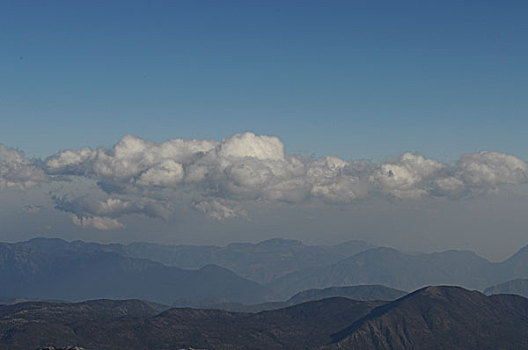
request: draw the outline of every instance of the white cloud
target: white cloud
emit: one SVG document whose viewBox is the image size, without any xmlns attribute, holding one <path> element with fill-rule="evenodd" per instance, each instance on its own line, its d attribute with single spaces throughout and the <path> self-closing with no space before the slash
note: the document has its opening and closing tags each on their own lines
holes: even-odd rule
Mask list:
<svg viewBox="0 0 528 350">
<path fill-rule="evenodd" d="M 245 158 L 243 157 L 253 158 L 261 160 L 284 160 L 284 147 L 282 142 L 277 137 L 263 136 L 256 136 L 255 134 L 247 132 L 243 134 L 238 134 L 228 139 L 224 139 L 220 147 L 219 156 L 226 157 Z"/>
<path fill-rule="evenodd" d="M 49 181 L 48 177 L 42 169 L 37 165 L 35 160 L 26 159 L 24 152 L 13 149 L 0 144 L 0 188 L 12 188 L 23 189 L 34 186 L 39 183 Z"/>
<path fill-rule="evenodd" d="M 307 180 L 311 187 L 310 193 L 312 197 L 321 199 L 326 202 L 335 203 L 349 203 L 357 199 L 362 198 L 367 196 L 369 190 L 367 181 L 363 172 L 365 164 L 362 162 L 346 162 L 338 158 L 328 156 L 316 160 L 310 163 L 306 175 Z"/>
<path fill-rule="evenodd" d="M 457 164 L 457 172 L 459 177 L 467 184 L 471 186 L 490 187 L 502 184 L 518 184 L 528 182 L 528 164 L 525 162 L 511 155 L 497 152 L 488 152 L 484 151 L 479 153 L 463 155 Z"/>
<path fill-rule="evenodd" d="M 455 176 L 448 176 L 450 177 L 439 178 L 434 181 L 433 186 L 432 193 L 440 196 L 445 195 L 452 198 L 456 198 L 461 197 L 468 194 L 468 188 L 463 181 L 459 178 Z"/>
<path fill-rule="evenodd" d="M 181 182 L 184 174 L 182 165 L 172 160 L 165 160 L 160 164 L 156 165 L 142 173 L 139 177 L 135 182 L 135 184 L 146 187 L 153 186 L 174 186 Z"/>
<path fill-rule="evenodd" d="M 86 171 L 82 165 L 91 160 L 96 156 L 96 152 L 92 151 L 88 146 L 79 150 L 67 150 L 59 153 L 49 158 L 46 162 L 48 172 L 52 174 L 56 172 L 67 174 L 71 173 L 72 174 L 82 175 Z"/>
<path fill-rule="evenodd" d="M 380 164 L 369 178 L 371 182 L 379 189 L 381 193 L 399 198 L 418 198 L 428 194 L 427 188 L 428 182 L 441 170 L 446 168 L 447 166 L 435 160 L 427 159 L 420 154 L 403 153 L 396 161 Z"/>
<path fill-rule="evenodd" d="M 57 209 L 74 214 L 81 221 L 86 220 L 91 227 L 116 226 L 117 218 L 132 214 L 141 214 L 166 220 L 173 216 L 176 202 L 185 202 L 209 217 L 221 220 L 244 215 L 243 205 L 250 202 L 270 203 L 278 201 L 297 204 L 313 201 L 335 204 L 346 204 L 371 196 L 382 196 L 404 199 L 417 199 L 427 196 L 445 196 L 453 199 L 494 190 L 502 184 L 519 184 L 528 182 L 528 164 L 512 155 L 494 152 L 482 152 L 465 155 L 452 166 L 419 154 L 405 153 L 396 159 L 380 163 L 364 161 L 348 161 L 329 156 L 316 159 L 286 154 L 283 143 L 276 137 L 243 133 L 221 140 L 173 139 L 158 143 L 127 135 L 111 148 L 65 150 L 49 157 L 43 162 L 27 159 L 22 152 L 1 146 L 0 187 L 24 188 L 40 182 L 74 176 L 92 180 L 108 195 L 99 200 L 88 196 L 71 199 L 54 197 Z"/>
</svg>

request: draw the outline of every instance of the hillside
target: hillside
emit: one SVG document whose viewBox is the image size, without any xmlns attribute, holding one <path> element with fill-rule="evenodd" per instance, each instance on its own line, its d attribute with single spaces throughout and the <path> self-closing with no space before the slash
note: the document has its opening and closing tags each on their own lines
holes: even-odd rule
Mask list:
<svg viewBox="0 0 528 350">
<path fill-rule="evenodd" d="M 89 350 L 126 349 L 130 350 L 149 349 L 291 349 L 518 349 L 528 349 L 528 299 L 511 295 L 486 296 L 460 287 L 426 287 L 392 302 L 370 301 L 356 301 L 345 298 L 331 298 L 299 304 L 291 307 L 257 313 L 236 313 L 217 310 L 183 309 L 171 309 L 161 312 L 140 301 L 113 301 L 103 300 L 80 303 L 24 303 L 0 307 L 0 349 L 23 350 L 47 346 L 79 346 Z"/>
<path fill-rule="evenodd" d="M 324 349 L 524 349 L 528 348 L 528 299 L 509 295 L 501 295 L 488 297 L 478 292 L 455 287 L 428 287 L 410 294 L 394 302 L 375 308 L 366 316 L 356 321 L 349 327 L 333 335 L 336 343 Z"/>
<path fill-rule="evenodd" d="M 182 309 L 171 309 L 155 316 L 150 315 L 147 305 L 134 307 L 143 311 L 132 315 L 122 312 L 122 308 L 108 305 L 110 310 L 98 309 L 99 301 L 94 307 L 91 303 L 69 304 L 24 303 L 9 307 L 0 306 L 0 349 L 19 350 L 34 349 L 45 346 L 64 347 L 70 345 L 82 346 L 88 350 L 125 349 L 131 350 L 142 349 L 158 349 L 162 350 L 186 348 L 228 349 L 290 349 L 313 348 L 331 342 L 331 334 L 366 314 L 373 308 L 383 303 L 377 302 L 360 302 L 342 298 L 332 298 L 279 310 L 254 314 L 236 313 L 214 310 Z"/>
</svg>

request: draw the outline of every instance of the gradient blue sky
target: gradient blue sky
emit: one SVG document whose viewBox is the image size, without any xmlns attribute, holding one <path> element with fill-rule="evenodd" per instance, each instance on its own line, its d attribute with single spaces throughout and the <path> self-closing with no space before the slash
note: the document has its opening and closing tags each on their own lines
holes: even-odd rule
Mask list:
<svg viewBox="0 0 528 350">
<path fill-rule="evenodd" d="M 528 159 L 528 68 L 528 1 L 139 1 L 18 1 L 2 1 L 0 7 L 0 142 L 22 149 L 31 155 L 46 156 L 59 150 L 84 146 L 110 146 L 128 132 L 157 142 L 174 137 L 220 138 L 248 130 L 280 137 L 289 153 L 324 155 L 331 154 L 347 159 L 365 158 L 379 160 L 408 151 L 418 152 L 441 160 L 454 161 L 460 154 L 488 149 L 510 153 L 524 159 Z"/>
<path fill-rule="evenodd" d="M 61 150 L 105 146 L 80 161 L 76 152 L 52 156 L 50 163 L 24 157 L 12 149 L 0 148 L 0 240 L 16 241 L 42 235 L 70 239 L 126 242 L 136 240 L 182 243 L 222 244 L 237 240 L 257 240 L 280 236 L 318 243 L 333 243 L 356 238 L 409 250 L 473 249 L 493 259 L 505 258 L 527 243 L 528 166 L 528 1 L 519 1 L 135 1 L 40 1 L 0 0 L 0 143 L 43 160 Z M 183 147 L 166 151 L 171 143 L 153 145 L 142 140 L 160 142 L 171 138 L 226 139 L 185 159 Z M 193 169 L 207 169 L 203 180 L 183 180 Z M 128 134 L 137 135 L 120 141 L 124 151 L 117 157 L 110 148 Z M 346 160 L 365 159 L 373 161 L 358 163 L 318 157 L 332 155 Z M 283 156 L 280 141 L 258 135 L 278 136 L 285 146 L 288 157 Z M 209 213 L 220 213 L 225 220 L 211 220 Z M 406 151 L 418 153 L 396 158 Z M 474 153 L 484 150 L 507 153 Z"/>
</svg>

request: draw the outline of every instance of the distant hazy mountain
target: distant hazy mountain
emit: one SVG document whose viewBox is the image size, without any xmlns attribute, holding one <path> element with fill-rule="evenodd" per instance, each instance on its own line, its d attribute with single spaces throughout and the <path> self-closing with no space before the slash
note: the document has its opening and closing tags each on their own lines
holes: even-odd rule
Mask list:
<svg viewBox="0 0 528 350">
<path fill-rule="evenodd" d="M 528 298 L 528 279 L 517 279 L 489 287 L 484 290 L 484 293 L 488 295 L 497 294 L 514 294 L 526 297 Z"/>
<path fill-rule="evenodd" d="M 147 243 L 133 243 L 129 245 L 115 245 L 111 247 L 123 255 L 139 258 L 144 258 L 160 262 L 169 266 L 176 266 L 182 268 L 199 268 L 205 265 L 212 264 L 218 265 L 229 269 L 241 276 L 260 283 L 265 283 L 289 273 L 302 269 L 331 264 L 362 251 L 374 247 L 362 241 L 351 241 L 331 246 L 320 246 L 306 245 L 299 241 L 276 238 L 254 244 L 250 243 L 233 243 L 224 247 L 212 246 L 166 245 Z"/>
<path fill-rule="evenodd" d="M 501 262 L 493 264 L 493 265 L 489 272 L 490 278 L 493 282 L 487 285 L 489 286 L 493 283 L 501 283 L 506 282 L 510 280 L 521 278 L 528 278 L 528 245 L 519 250 L 519 251 L 509 258 Z"/>
<path fill-rule="evenodd" d="M 344 297 L 359 301 L 379 300 L 390 301 L 395 300 L 407 294 L 407 292 L 379 285 L 357 285 L 359 286 L 339 287 L 333 287 L 322 289 L 310 289 L 298 293 L 289 299 L 288 302 L 292 304 L 297 304 L 310 301 L 333 297 Z"/>
<path fill-rule="evenodd" d="M 356 321 L 347 328 L 333 335 L 334 344 L 325 347 L 325 349 L 528 349 L 528 299 L 510 295 L 500 295 L 488 297 L 476 291 L 472 292 L 458 287 L 429 287 L 410 294 L 401 299 L 374 309 L 366 316 Z"/>
<path fill-rule="evenodd" d="M 89 349 L 107 350 L 112 349 L 142 350 L 149 349 L 310 349 L 528 349 L 528 299 L 511 295 L 489 296 L 456 287 L 427 287 L 392 302 L 355 301 L 345 298 L 332 298 L 309 302 L 286 308 L 253 314 L 228 312 L 219 310 L 171 309 L 160 313 L 139 301 L 99 301 L 76 304 L 44 303 L 26 303 L 0 307 L 0 349 L 19 350 L 34 349 L 45 346 L 65 347 L 74 345 Z"/>
<path fill-rule="evenodd" d="M 300 304 L 305 302 L 314 301 L 334 297 L 343 297 L 360 301 L 390 301 L 395 300 L 407 294 L 406 292 L 380 285 L 357 285 L 359 286 L 338 287 L 334 287 L 322 289 L 312 289 L 303 291 L 298 293 L 286 301 L 280 302 L 270 302 L 252 305 L 230 304 L 207 305 L 211 307 L 224 310 L 242 312 L 259 312 L 269 310 L 274 310 Z"/>
<path fill-rule="evenodd" d="M 0 299 L 18 298 L 71 300 L 75 301 L 100 298 L 111 298 L 115 299 L 138 298 L 166 304 L 179 303 L 184 300 L 191 304 L 206 299 L 246 303 L 257 303 L 267 300 L 271 294 L 267 289 L 252 281 L 247 280 L 222 267 L 212 265 L 208 265 L 197 270 L 188 270 L 166 266 L 149 260 L 125 257 L 113 252 L 101 250 L 99 244 L 69 243 L 59 240 L 35 239 L 27 242 L 12 244 L 0 244 Z"/>
<path fill-rule="evenodd" d="M 216 307 L 246 310 L 235 303 L 258 304 L 268 301 L 286 300 L 301 290 L 377 284 L 408 291 L 428 285 L 441 284 L 455 285 L 481 290 L 486 287 L 518 278 L 528 278 L 528 247 L 521 249 L 511 257 L 499 263 L 492 263 L 472 252 L 452 250 L 436 253 L 409 254 L 390 248 L 370 248 L 366 243 L 354 241 L 334 246 L 307 246 L 298 241 L 275 239 L 254 244 L 236 243 L 225 247 L 199 246 L 170 246 L 142 243 L 128 245 L 87 243 L 81 241 L 69 242 L 58 239 L 34 239 L 27 242 L 0 245 L 0 300 L 13 298 L 82 300 L 97 298 L 140 298 L 177 306 Z M 202 263 L 215 261 L 234 268 L 255 279 L 270 280 L 264 287 L 221 267 Z M 141 257 L 148 256 L 167 263 L 200 267 L 192 270 L 165 265 Z M 269 309 L 292 304 L 273 304 L 264 307 Z M 349 256 L 348 253 L 356 250 L 360 252 Z"/>
<path fill-rule="evenodd" d="M 376 248 L 367 250 L 328 266 L 302 270 L 290 274 L 271 282 L 269 286 L 285 297 L 292 295 L 300 289 L 319 288 L 325 288 L 333 286 L 340 286 L 364 284 L 379 284 L 404 290 L 413 290 L 426 285 L 437 284 L 448 284 L 461 285 L 471 288 L 482 288 L 489 284 L 486 274 L 491 263 L 473 252 L 452 250 L 438 253 L 424 254 L 407 254 L 391 248 Z"/>
</svg>

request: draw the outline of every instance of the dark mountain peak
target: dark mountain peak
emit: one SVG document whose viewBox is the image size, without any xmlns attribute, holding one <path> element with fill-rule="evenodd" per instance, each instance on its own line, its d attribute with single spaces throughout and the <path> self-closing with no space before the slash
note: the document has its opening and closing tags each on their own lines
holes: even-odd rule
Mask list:
<svg viewBox="0 0 528 350">
<path fill-rule="evenodd" d="M 447 299 L 465 294 L 469 294 L 467 290 L 460 287 L 450 286 L 427 286 L 417 291 L 416 295 L 419 295 L 435 299 Z"/>
<path fill-rule="evenodd" d="M 350 327 L 334 335 L 334 340 L 338 342 L 337 348 L 342 349 L 370 348 L 377 349 L 415 349 L 419 348 L 436 349 L 525 348 L 528 338 L 526 316 L 528 309 L 528 300 L 514 296 L 505 295 L 494 297 L 487 297 L 481 293 L 451 286 L 430 286 L 418 290 L 393 302 L 373 309 L 369 314 L 353 323 Z"/>
<path fill-rule="evenodd" d="M 409 294 L 402 298 L 408 301 L 414 299 L 418 300 L 419 299 L 423 300 L 424 299 L 448 302 L 459 302 L 471 300 L 481 299 L 485 298 L 485 295 L 478 291 L 474 291 L 468 290 L 464 288 L 456 286 L 427 286 Z"/>
</svg>

